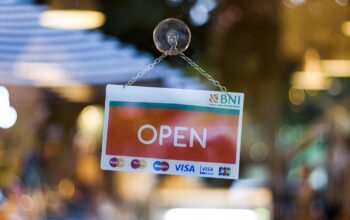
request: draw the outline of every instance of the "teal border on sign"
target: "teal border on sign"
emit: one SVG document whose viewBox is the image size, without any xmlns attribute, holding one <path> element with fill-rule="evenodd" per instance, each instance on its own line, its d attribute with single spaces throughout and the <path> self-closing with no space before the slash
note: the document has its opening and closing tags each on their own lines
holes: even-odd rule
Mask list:
<svg viewBox="0 0 350 220">
<path fill-rule="evenodd" d="M 208 107 L 189 105 L 178 104 L 168 103 L 157 103 L 139 102 L 135 102 L 115 101 L 109 101 L 110 107 L 125 107 L 123 106 L 132 107 L 152 108 L 165 109 L 170 109 L 183 110 L 192 111 L 205 112 L 221 114 L 232 115 L 239 115 L 241 110 L 233 109 L 218 108 L 212 107 Z"/>
</svg>

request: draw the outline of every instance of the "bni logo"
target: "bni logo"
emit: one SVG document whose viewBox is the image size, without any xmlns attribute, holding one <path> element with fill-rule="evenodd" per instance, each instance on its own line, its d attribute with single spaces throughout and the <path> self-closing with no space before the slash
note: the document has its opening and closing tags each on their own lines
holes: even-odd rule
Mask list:
<svg viewBox="0 0 350 220">
<path fill-rule="evenodd" d="M 214 105 L 230 106 L 235 105 L 240 105 L 241 103 L 241 97 L 238 95 L 225 94 L 220 94 L 214 93 L 216 94 L 210 94 L 209 97 L 209 104 Z"/>
<path fill-rule="evenodd" d="M 216 105 L 219 101 L 219 95 L 217 94 L 210 94 L 209 101 L 211 103 L 215 103 Z"/>
</svg>

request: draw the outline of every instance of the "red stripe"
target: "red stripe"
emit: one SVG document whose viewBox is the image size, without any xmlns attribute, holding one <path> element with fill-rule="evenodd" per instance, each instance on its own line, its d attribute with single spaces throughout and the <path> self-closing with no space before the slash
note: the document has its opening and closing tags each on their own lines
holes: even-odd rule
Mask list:
<svg viewBox="0 0 350 220">
<path fill-rule="evenodd" d="M 179 160 L 225 163 L 235 164 L 236 160 L 236 148 L 238 119 L 238 115 L 228 115 L 204 112 L 195 112 L 180 110 L 154 109 L 135 107 L 110 107 L 106 149 L 108 155 L 113 155 L 137 157 L 144 157 Z M 184 148 L 174 147 L 174 141 L 173 136 L 165 139 L 162 146 L 159 145 L 159 139 L 151 145 L 145 145 L 140 142 L 137 137 L 137 131 L 143 124 L 150 124 L 156 128 L 158 133 L 160 125 L 165 125 L 169 126 L 174 130 L 175 126 L 194 128 L 202 136 L 203 127 L 207 129 L 207 141 L 205 150 L 196 140 L 192 148 L 188 147 Z M 189 146 L 189 132 L 184 131 L 180 134 L 187 136 L 184 140 L 179 141 Z M 144 139 L 151 140 L 151 133 L 149 129 L 143 133 Z"/>
</svg>

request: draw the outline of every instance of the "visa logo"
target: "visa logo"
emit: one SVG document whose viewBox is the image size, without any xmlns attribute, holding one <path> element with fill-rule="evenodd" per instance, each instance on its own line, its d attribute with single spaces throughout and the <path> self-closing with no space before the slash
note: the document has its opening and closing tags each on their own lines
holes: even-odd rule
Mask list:
<svg viewBox="0 0 350 220">
<path fill-rule="evenodd" d="M 187 172 L 193 172 L 194 174 L 195 170 L 194 165 L 182 164 L 177 164 L 175 165 L 176 171 Z"/>
<path fill-rule="evenodd" d="M 207 175 L 214 175 L 214 171 L 213 167 L 208 167 L 206 166 L 202 167 L 204 166 L 200 166 L 200 174 Z"/>
</svg>

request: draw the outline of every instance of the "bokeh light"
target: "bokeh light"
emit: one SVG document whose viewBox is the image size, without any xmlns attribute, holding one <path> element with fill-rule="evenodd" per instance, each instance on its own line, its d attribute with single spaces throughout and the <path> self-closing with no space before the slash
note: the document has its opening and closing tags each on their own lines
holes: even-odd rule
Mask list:
<svg viewBox="0 0 350 220">
<path fill-rule="evenodd" d="M 98 184 L 102 176 L 101 175 L 100 166 L 99 168 L 100 163 L 99 159 L 96 155 L 83 155 L 78 158 L 76 170 L 77 177 L 83 182 L 90 185 L 94 185 Z"/>
<path fill-rule="evenodd" d="M 77 124 L 78 122 L 78 128 L 83 131 L 92 134 L 96 134 L 101 133 L 103 125 L 103 109 L 99 106 L 86 106 L 82 111 L 78 117 Z"/>
<path fill-rule="evenodd" d="M 348 4 L 348 0 L 335 0 L 336 3 L 341 6 L 347 6 Z"/>
<path fill-rule="evenodd" d="M 9 93 L 6 87 L 0 86 L 0 128 L 7 129 L 11 127 L 16 123 L 17 119 L 17 113 L 15 109 L 11 106 L 10 105 L 10 100 Z"/>
<path fill-rule="evenodd" d="M 207 8 L 202 4 L 199 4 L 198 2 L 191 8 L 190 13 L 190 17 L 191 21 L 194 25 L 199 26 L 203 25 L 208 21 L 209 17 L 209 12 Z"/>
<path fill-rule="evenodd" d="M 269 149 L 267 145 L 265 143 L 261 142 L 256 142 L 258 143 L 254 143 L 250 148 L 249 153 L 250 158 L 255 162 L 261 162 L 267 159 L 269 153 Z"/>
<path fill-rule="evenodd" d="M 339 95 L 342 91 L 342 87 L 341 83 L 339 79 L 334 78 L 334 80 L 333 78 L 330 86 L 328 90 L 329 94 L 334 95 Z"/>
<path fill-rule="evenodd" d="M 31 211 L 33 209 L 34 205 L 32 198 L 28 195 L 27 194 L 23 194 L 22 196 L 21 194 L 19 201 L 20 207 L 26 211 Z"/>
<path fill-rule="evenodd" d="M 270 220 L 270 211 L 268 209 L 264 208 L 256 208 L 258 209 L 254 209 L 254 213 L 255 212 L 257 216 L 257 220 Z"/>
<path fill-rule="evenodd" d="M 0 111 L 0 128 L 7 129 L 11 127 L 16 123 L 17 119 L 17 114 L 16 110 L 12 107 L 9 107 L 9 108 L 1 110 Z"/>
<path fill-rule="evenodd" d="M 306 1 L 304 0 L 283 0 L 283 4 L 287 7 L 290 7 L 291 8 L 302 4 Z"/>
<path fill-rule="evenodd" d="M 207 10 L 209 12 L 216 8 L 217 5 L 216 0 L 198 0 L 198 3 L 196 4 L 199 4 L 205 7 Z"/>
<path fill-rule="evenodd" d="M 289 99 L 291 103 L 295 105 L 299 105 L 303 103 L 305 100 L 305 94 L 304 90 L 300 87 L 296 86 L 294 86 L 290 88 L 289 93 Z"/>
<path fill-rule="evenodd" d="M 343 23 L 341 26 L 341 29 L 344 35 L 349 37 L 350 35 L 350 22 L 348 21 L 344 22 Z"/>
<path fill-rule="evenodd" d="M 320 190 L 326 187 L 328 183 L 328 177 L 327 172 L 325 169 L 320 167 L 321 168 L 317 168 L 311 172 L 311 173 L 308 180 L 311 187 L 315 190 Z"/>
<path fill-rule="evenodd" d="M 87 10 L 49 10 L 42 13 L 40 17 L 40 24 L 44 27 L 60 29 L 66 29 L 70 30 L 81 29 L 92 29 L 100 27 L 105 21 L 105 17 L 103 13 L 97 11 Z"/>
<path fill-rule="evenodd" d="M 200 26 L 206 24 L 209 18 L 209 13 L 217 7 L 217 3 L 216 0 L 197 0 L 195 4 L 191 7 L 190 12 L 190 19 L 192 23 L 196 26 Z"/>
<path fill-rule="evenodd" d="M 170 6 L 171 6 L 175 7 L 180 5 L 183 1 L 184 0 L 167 0 L 167 4 Z"/>
<path fill-rule="evenodd" d="M 258 220 L 256 215 L 253 210 L 243 209 L 202 209 L 182 208 L 174 208 L 176 209 L 171 209 L 165 213 L 165 220 L 191 220 L 195 219 L 208 220 L 216 219 L 225 220 L 237 219 L 244 220 Z"/>
<path fill-rule="evenodd" d="M 64 178 L 59 181 L 58 187 L 60 195 L 64 198 L 69 199 L 73 197 L 75 191 L 75 187 L 73 182 L 70 180 L 66 178 Z"/>
<path fill-rule="evenodd" d="M 9 97 L 9 93 L 6 87 L 0 86 L 0 112 L 2 108 L 3 109 L 10 107 L 8 106 L 10 106 Z"/>
</svg>

